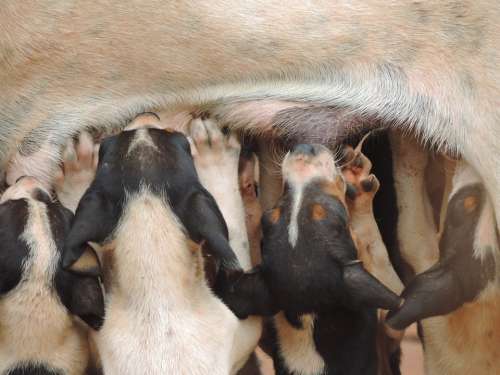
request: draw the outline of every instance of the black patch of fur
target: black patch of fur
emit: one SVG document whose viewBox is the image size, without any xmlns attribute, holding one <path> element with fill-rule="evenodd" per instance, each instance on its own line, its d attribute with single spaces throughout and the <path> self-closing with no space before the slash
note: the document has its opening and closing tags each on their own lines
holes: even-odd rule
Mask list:
<svg viewBox="0 0 500 375">
<path fill-rule="evenodd" d="M 99 153 L 99 162 L 95 179 L 80 201 L 71 230 L 66 241 L 63 264 L 67 268 L 81 256 L 87 241 L 102 243 L 114 230 L 123 212 L 127 194 L 139 193 L 143 186 L 165 200 L 165 205 L 170 206 L 185 228 L 193 241 L 200 243 L 204 240 L 223 272 L 219 272 L 218 285 L 231 275 L 241 271 L 238 261 L 228 242 L 228 230 L 223 217 L 214 199 L 199 181 L 191 154 L 189 142 L 182 133 L 154 129 L 143 129 L 132 131 L 126 131 L 106 139 L 102 142 Z M 147 131 L 155 146 L 148 144 L 139 144 L 129 152 L 129 148 L 138 131 Z"/>
<path fill-rule="evenodd" d="M 30 251 L 27 244 L 21 237 L 25 229 L 28 218 L 28 205 L 25 199 L 7 201 L 0 205 L 0 295 L 7 293 L 16 287 L 22 279 L 23 269 L 23 263 L 29 255 Z"/>
<path fill-rule="evenodd" d="M 13 369 L 6 372 L 5 375 L 65 375 L 60 371 L 50 369 L 46 366 L 37 364 L 24 364 L 26 365 L 19 366 Z"/>
</svg>

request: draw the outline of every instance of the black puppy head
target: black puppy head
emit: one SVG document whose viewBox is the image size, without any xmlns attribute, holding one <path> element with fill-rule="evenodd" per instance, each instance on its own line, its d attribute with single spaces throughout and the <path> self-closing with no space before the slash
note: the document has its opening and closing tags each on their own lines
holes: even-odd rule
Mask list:
<svg viewBox="0 0 500 375">
<path fill-rule="evenodd" d="M 74 275 L 62 269 L 62 252 L 64 239 L 69 230 L 73 214 L 50 195 L 37 180 L 31 177 L 23 177 L 5 191 L 0 200 L 0 294 L 16 293 L 16 287 L 21 283 L 33 283 L 40 288 L 46 288 L 47 284 L 40 282 L 39 277 L 54 283 L 48 287 L 54 289 L 60 300 L 71 313 L 79 316 L 90 325 L 96 328 L 100 325 L 104 311 L 103 301 L 99 282 L 97 278 Z M 26 296 L 27 301 L 38 298 L 37 296 Z M 45 258 L 45 262 L 36 260 Z M 45 303 L 54 303 L 48 299 Z"/>
<path fill-rule="evenodd" d="M 303 312 L 320 310 L 339 303 L 350 305 L 364 304 L 374 307 L 393 308 L 399 305 L 399 298 L 367 272 L 357 258 L 357 251 L 350 232 L 349 219 L 345 201 L 346 186 L 341 174 L 336 167 L 331 153 L 325 147 L 318 145 L 298 145 L 286 156 L 283 165 L 283 176 L 285 184 L 285 192 L 277 207 L 264 215 L 263 222 L 264 239 L 263 244 L 263 263 L 262 267 L 266 281 L 275 297 L 285 310 L 299 309 Z"/>
<path fill-rule="evenodd" d="M 495 261 L 491 250 L 486 248 L 482 257 L 475 253 L 474 248 L 478 245 L 477 241 L 481 225 L 495 228 L 493 213 L 489 218 L 484 215 L 489 203 L 485 189 L 481 184 L 472 184 L 459 189 L 450 199 L 445 220 L 444 229 L 439 245 L 440 253 L 440 261 L 428 270 L 416 276 L 404 290 L 402 296 L 405 300 L 404 304 L 398 309 L 388 314 L 387 323 L 397 329 L 402 329 L 416 321 L 434 316 L 447 314 L 455 310 L 467 302 L 472 302 L 495 276 Z M 499 241 L 494 237 L 493 242 Z"/>
<path fill-rule="evenodd" d="M 181 133 L 149 128 L 141 128 L 136 130 L 126 131 L 106 139 L 101 144 L 96 177 L 82 198 L 76 211 L 75 219 L 66 242 L 64 257 L 64 266 L 82 274 L 94 274 L 99 269 L 97 258 L 89 247 L 89 243 L 93 242 L 102 245 L 111 242 L 114 232 L 127 204 L 127 197 L 139 193 L 144 189 L 161 198 L 166 206 L 179 218 L 192 240 L 199 243 L 204 239 L 224 270 L 239 270 L 238 261 L 227 240 L 227 227 L 215 201 L 199 182 L 194 165 L 188 140 Z"/>
</svg>

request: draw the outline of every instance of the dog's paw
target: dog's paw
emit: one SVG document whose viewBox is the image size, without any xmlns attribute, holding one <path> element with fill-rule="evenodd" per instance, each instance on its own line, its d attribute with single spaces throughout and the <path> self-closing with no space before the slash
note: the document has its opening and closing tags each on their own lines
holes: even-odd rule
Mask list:
<svg viewBox="0 0 500 375">
<path fill-rule="evenodd" d="M 97 167 L 99 144 L 94 143 L 91 135 L 86 132 L 82 132 L 76 141 L 69 140 L 62 154 L 62 165 L 54 181 L 55 189 L 57 195 L 62 204 L 74 212 L 81 198 L 86 190 L 94 179 Z"/>
<path fill-rule="evenodd" d="M 200 118 L 194 118 L 189 127 L 189 135 L 192 141 L 192 152 L 197 168 L 201 169 L 212 168 L 225 168 L 230 164 L 231 168 L 237 170 L 241 146 L 234 134 L 230 133 L 227 135 L 222 132 L 215 120 L 208 118 L 204 119 Z"/>
<path fill-rule="evenodd" d="M 371 210 L 373 199 L 380 186 L 379 182 L 375 175 L 371 174 L 372 164 L 370 160 L 363 154 L 359 148 L 353 149 L 348 145 L 344 150 L 344 157 L 347 161 L 342 167 L 342 172 L 347 185 L 347 193 L 346 191 L 347 201 L 351 210 Z"/>
<path fill-rule="evenodd" d="M 214 197 L 227 225 L 230 244 L 244 269 L 248 269 L 251 265 L 249 251 L 248 237 L 245 222 L 245 211 L 240 191 L 238 176 L 238 169 L 241 146 L 235 134 L 223 133 L 215 120 L 208 118 L 195 118 L 190 124 L 188 131 L 188 136 L 191 141 L 191 148 L 196 169 L 201 183 Z"/>
</svg>

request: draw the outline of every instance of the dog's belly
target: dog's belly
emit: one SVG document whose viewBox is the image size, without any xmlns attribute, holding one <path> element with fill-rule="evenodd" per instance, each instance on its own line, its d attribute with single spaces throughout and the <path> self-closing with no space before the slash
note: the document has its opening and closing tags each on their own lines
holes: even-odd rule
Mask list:
<svg viewBox="0 0 500 375">
<path fill-rule="evenodd" d="M 420 4 L 405 1 L 387 8 L 385 4 L 324 2 L 315 6 L 297 1 L 288 3 L 270 0 L 265 2 L 236 3 L 229 10 L 224 2 L 198 2 L 195 9 L 191 2 L 143 4 L 138 10 L 129 2 L 103 2 L 93 6 L 70 7 L 62 1 L 49 10 L 31 5 L 14 5 L 0 13 L 0 20 L 5 34 L 0 40 L 0 165 L 4 167 L 19 144 L 24 153 L 33 154 L 44 143 L 61 146 L 67 137 L 89 125 L 107 128 L 118 127 L 127 119 L 144 110 L 164 109 L 171 110 L 213 109 L 222 117 L 231 115 L 235 103 L 257 101 L 250 119 L 261 118 L 261 99 L 330 106 L 355 115 L 399 124 L 408 123 L 425 136 L 438 143 L 442 141 L 469 153 L 466 157 L 477 160 L 477 155 L 466 149 L 464 134 L 473 135 L 479 130 L 476 140 L 493 148 L 492 139 L 498 139 L 498 74 L 497 67 L 498 2 L 464 3 L 454 7 L 446 3 Z M 31 171 L 42 175 L 59 156 L 55 146 L 56 151 L 43 152 L 46 163 Z M 239 125 L 253 129 L 258 125 L 243 115 Z M 293 133 L 297 127 L 285 120 L 280 126 Z M 273 117 L 283 107 L 269 109 L 265 117 Z M 335 128 L 333 119 L 329 128 Z"/>
</svg>

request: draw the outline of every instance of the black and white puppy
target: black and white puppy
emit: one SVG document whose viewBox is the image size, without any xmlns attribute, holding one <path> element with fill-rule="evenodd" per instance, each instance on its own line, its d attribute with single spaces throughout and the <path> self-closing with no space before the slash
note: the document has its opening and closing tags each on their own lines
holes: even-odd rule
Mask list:
<svg viewBox="0 0 500 375">
<path fill-rule="evenodd" d="M 194 165 L 188 140 L 180 133 L 148 128 L 138 128 L 106 139 L 101 143 L 96 177 L 80 201 L 74 222 L 67 240 L 64 255 L 64 265 L 77 273 L 90 274 L 102 273 L 105 286 L 106 313 L 103 327 L 94 335 L 105 374 L 228 374 L 254 347 L 243 348 L 238 344 L 245 331 L 231 312 L 213 293 L 205 279 L 200 243 L 204 243 L 220 266 L 219 275 L 227 276 L 242 273 L 237 258 L 228 243 L 226 224 L 213 198 L 200 184 Z"/>
<path fill-rule="evenodd" d="M 377 317 L 376 308 L 390 309 L 399 305 L 401 299 L 367 272 L 359 260 L 357 249 L 352 237 L 345 197 L 346 185 L 330 151 L 321 145 L 298 145 L 284 158 L 282 171 L 286 189 L 276 208 L 266 213 L 262 221 L 264 237 L 262 255 L 262 264 L 225 290 L 225 296 L 229 305 L 241 317 L 251 314 L 270 315 L 282 310 L 274 319 L 277 341 L 275 364 L 278 374 L 377 374 L 376 341 Z"/>
<path fill-rule="evenodd" d="M 76 274 L 62 269 L 61 262 L 64 237 L 68 233 L 73 214 L 52 198 L 36 179 L 25 176 L 5 191 L 0 200 L 0 375 L 79 375 L 84 374 L 89 364 L 89 358 L 86 328 L 73 319 L 69 312 L 79 315 L 86 323 L 95 328 L 100 327 L 104 306 L 99 282 L 96 278 Z"/>
</svg>

